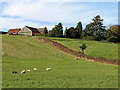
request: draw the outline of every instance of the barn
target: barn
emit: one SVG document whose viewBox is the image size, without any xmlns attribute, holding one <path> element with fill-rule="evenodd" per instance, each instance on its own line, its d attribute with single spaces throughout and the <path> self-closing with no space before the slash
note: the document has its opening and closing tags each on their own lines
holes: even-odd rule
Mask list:
<svg viewBox="0 0 120 90">
<path fill-rule="evenodd" d="M 8 33 L 6 34 L 11 35 L 18 35 L 18 32 L 22 29 L 18 28 L 16 29 L 9 29 Z"/>
<path fill-rule="evenodd" d="M 22 28 L 23 29 L 18 32 L 19 35 L 23 35 L 34 36 L 35 34 L 39 34 L 40 32 L 35 28 L 27 26 L 25 26 Z"/>
<path fill-rule="evenodd" d="M 39 31 L 42 35 L 44 31 L 44 28 L 37 28 L 38 32 Z"/>
</svg>

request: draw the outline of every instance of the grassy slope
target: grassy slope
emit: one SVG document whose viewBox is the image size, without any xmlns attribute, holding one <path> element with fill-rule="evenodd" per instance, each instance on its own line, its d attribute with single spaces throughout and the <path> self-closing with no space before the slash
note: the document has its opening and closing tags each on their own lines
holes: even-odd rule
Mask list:
<svg viewBox="0 0 120 90">
<path fill-rule="evenodd" d="M 25 88 L 29 87 L 30 88 L 38 87 L 43 88 L 67 88 L 65 87 L 71 88 L 69 87 L 76 88 L 88 88 L 107 87 L 111 88 L 114 87 L 118 88 L 118 66 L 102 64 L 101 63 L 91 62 L 83 60 L 80 60 L 76 61 L 74 56 L 67 54 L 62 52 L 64 56 L 57 55 L 55 54 L 60 52 L 60 51 L 54 48 L 49 45 L 32 38 L 20 36 L 3 36 L 2 39 L 2 48 L 5 55 L 2 59 L 2 66 L 3 74 L 2 72 L 3 78 L 2 76 L 3 82 L 3 88 L 19 88 L 17 87 Z M 22 70 L 30 69 L 31 71 L 30 73 L 20 74 L 21 69 Z M 10 72 L 14 70 L 17 70 L 19 73 L 17 74 L 13 74 Z M 45 71 L 46 67 L 50 67 L 53 69 L 50 71 Z M 33 71 L 34 66 L 38 68 L 38 71 Z"/>
<path fill-rule="evenodd" d="M 79 45 L 80 46 L 83 44 L 87 44 L 87 47 L 85 51 L 86 54 L 91 56 L 106 57 L 104 58 L 117 59 L 118 57 L 118 44 L 112 43 L 106 43 L 94 41 L 89 41 L 80 39 L 79 41 L 79 39 L 75 39 L 63 38 L 49 37 L 47 38 L 54 39 L 54 41 L 56 41 L 74 50 L 79 51 L 80 51 Z M 56 40 L 59 39 L 61 40 Z"/>
</svg>

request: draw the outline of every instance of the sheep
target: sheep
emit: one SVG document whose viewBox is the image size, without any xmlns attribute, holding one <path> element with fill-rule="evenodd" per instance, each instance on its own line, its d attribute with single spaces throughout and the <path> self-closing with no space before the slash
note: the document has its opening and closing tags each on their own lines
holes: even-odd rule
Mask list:
<svg viewBox="0 0 120 90">
<path fill-rule="evenodd" d="M 30 72 L 32 70 L 27 70 L 27 72 Z"/>
<path fill-rule="evenodd" d="M 62 56 L 62 53 L 60 53 L 60 56 Z"/>
<path fill-rule="evenodd" d="M 52 69 L 50 68 L 46 68 L 46 71 L 50 71 Z"/>
<path fill-rule="evenodd" d="M 58 55 L 58 53 L 55 54 Z"/>
<path fill-rule="evenodd" d="M 19 72 L 15 71 L 12 71 L 13 74 L 17 74 Z"/>
<path fill-rule="evenodd" d="M 34 70 L 39 70 L 36 68 L 34 68 Z"/>
<path fill-rule="evenodd" d="M 26 73 L 26 72 L 27 71 L 23 70 L 22 69 L 21 74 Z"/>
<path fill-rule="evenodd" d="M 78 58 L 75 58 L 75 60 L 78 60 Z"/>
</svg>

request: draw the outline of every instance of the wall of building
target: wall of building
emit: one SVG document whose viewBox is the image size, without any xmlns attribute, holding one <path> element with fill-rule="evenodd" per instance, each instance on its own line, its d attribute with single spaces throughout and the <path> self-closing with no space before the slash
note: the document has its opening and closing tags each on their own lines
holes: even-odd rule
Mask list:
<svg viewBox="0 0 120 90">
<path fill-rule="evenodd" d="M 22 30 L 21 30 L 17 33 L 20 35 L 25 35 L 32 36 L 32 30 L 31 32 L 28 28 L 24 27 L 23 26 Z"/>
</svg>

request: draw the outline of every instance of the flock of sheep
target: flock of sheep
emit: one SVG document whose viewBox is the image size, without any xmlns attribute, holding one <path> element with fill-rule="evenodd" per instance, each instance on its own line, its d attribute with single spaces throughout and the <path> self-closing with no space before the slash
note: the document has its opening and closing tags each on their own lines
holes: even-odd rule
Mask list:
<svg viewBox="0 0 120 90">
<path fill-rule="evenodd" d="M 29 70 L 23 70 L 22 69 L 21 74 L 28 72 L 31 72 L 31 70 L 27 69 Z M 13 74 L 17 74 L 19 72 L 15 71 L 12 71 Z M 50 71 L 52 69 L 50 68 L 46 68 L 46 71 Z M 34 71 L 39 70 L 36 68 L 34 68 Z"/>
<path fill-rule="evenodd" d="M 31 72 L 31 70 L 27 69 L 29 70 L 23 70 L 22 69 L 21 74 L 28 72 Z M 50 68 L 46 68 L 46 71 L 50 71 L 52 69 Z M 17 74 L 19 72 L 15 71 L 12 71 L 12 73 Z M 39 70 L 36 68 L 34 68 L 34 71 Z M 59 53 L 60 56 L 62 56 L 62 53 Z M 80 60 L 77 58 L 75 58 L 75 60 Z M 58 55 L 58 53 L 55 54 Z"/>
</svg>

